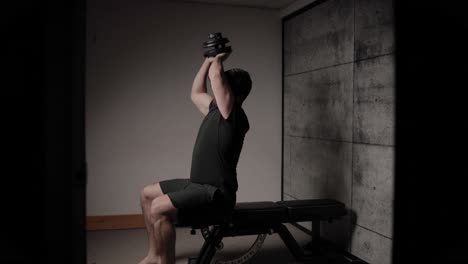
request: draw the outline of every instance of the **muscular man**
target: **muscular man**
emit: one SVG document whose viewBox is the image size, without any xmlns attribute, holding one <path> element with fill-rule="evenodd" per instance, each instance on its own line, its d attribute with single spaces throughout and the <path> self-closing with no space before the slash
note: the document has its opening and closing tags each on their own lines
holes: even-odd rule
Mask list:
<svg viewBox="0 0 468 264">
<path fill-rule="evenodd" d="M 140 198 L 149 240 L 149 249 L 148 254 L 139 264 L 175 264 L 175 230 L 173 221 L 178 209 L 187 208 L 195 208 L 206 205 L 215 204 L 228 209 L 234 207 L 236 202 L 236 193 L 238 186 L 236 169 L 245 135 L 249 129 L 249 122 L 241 106 L 251 90 L 251 80 L 249 75 L 246 71 L 239 69 L 232 69 L 225 72 L 222 63 L 230 54 L 223 53 L 214 57 L 206 58 L 196 76 L 193 83 L 191 94 L 192 101 L 204 116 L 193 150 L 190 179 L 181 178 L 163 181 L 155 184 L 146 186 L 141 192 Z M 214 98 L 207 93 L 206 82 L 207 74 L 210 80 Z"/>
</svg>

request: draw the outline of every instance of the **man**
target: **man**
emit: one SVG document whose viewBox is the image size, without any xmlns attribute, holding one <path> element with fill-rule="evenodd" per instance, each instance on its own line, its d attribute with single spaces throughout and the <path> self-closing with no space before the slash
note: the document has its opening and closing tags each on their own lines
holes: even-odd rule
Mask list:
<svg viewBox="0 0 468 264">
<path fill-rule="evenodd" d="M 230 54 L 222 53 L 214 57 L 206 58 L 196 76 L 193 83 L 191 94 L 192 101 L 205 117 L 200 127 L 193 151 L 190 179 L 173 179 L 146 186 L 141 192 L 140 199 L 148 234 L 149 244 L 148 255 L 138 264 L 175 264 L 175 230 L 173 222 L 179 208 L 195 208 L 206 205 L 215 204 L 227 209 L 234 207 L 236 202 L 236 193 L 238 186 L 236 169 L 245 135 L 249 129 L 249 122 L 241 106 L 251 90 L 251 80 L 249 75 L 246 71 L 239 69 L 232 69 L 224 72 L 223 63 Z M 214 98 L 207 93 L 206 82 L 207 74 L 210 80 Z"/>
</svg>

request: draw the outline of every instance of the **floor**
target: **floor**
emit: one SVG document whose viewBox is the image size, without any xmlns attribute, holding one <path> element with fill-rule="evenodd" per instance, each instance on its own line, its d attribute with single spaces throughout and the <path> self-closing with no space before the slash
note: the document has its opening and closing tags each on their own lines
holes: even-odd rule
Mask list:
<svg viewBox="0 0 468 264">
<path fill-rule="evenodd" d="M 131 229 L 127 230 L 93 231 L 87 232 L 87 264 L 137 264 L 147 254 L 147 237 L 145 229 Z M 261 250 L 252 258 L 250 263 L 260 264 L 263 263 L 293 263 L 294 259 L 281 239 L 278 234 L 272 234 L 267 236 Z M 196 235 L 190 235 L 190 228 L 177 228 L 176 233 L 176 264 L 187 264 L 187 258 L 190 256 L 196 256 L 204 241 L 204 239 L 198 229 Z M 228 237 L 223 239 L 224 247 L 222 250 L 217 252 L 214 258 L 222 260 L 232 259 L 245 253 L 255 240 L 257 236 L 244 236 L 240 237 Z M 285 224 L 291 233 L 301 246 L 310 241 L 310 237 L 299 229 L 289 224 Z"/>
</svg>

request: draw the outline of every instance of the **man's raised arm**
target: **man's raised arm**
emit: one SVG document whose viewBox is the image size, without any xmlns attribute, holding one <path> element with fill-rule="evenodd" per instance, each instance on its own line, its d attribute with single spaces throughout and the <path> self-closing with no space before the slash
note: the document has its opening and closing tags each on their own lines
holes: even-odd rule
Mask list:
<svg viewBox="0 0 468 264">
<path fill-rule="evenodd" d="M 191 92 L 191 100 L 202 113 L 204 115 L 208 114 L 209 109 L 209 105 L 212 100 L 212 96 L 207 93 L 206 83 L 206 79 L 211 62 L 211 60 L 207 58 L 203 63 L 194 79 Z"/>
<path fill-rule="evenodd" d="M 224 119 L 228 118 L 232 110 L 234 99 L 234 97 L 227 81 L 225 77 L 224 71 L 222 63 L 229 55 L 228 53 L 223 53 L 217 55 L 212 61 L 211 65 L 209 69 L 209 76 L 214 96 L 215 96 L 217 105 L 220 112 Z"/>
</svg>

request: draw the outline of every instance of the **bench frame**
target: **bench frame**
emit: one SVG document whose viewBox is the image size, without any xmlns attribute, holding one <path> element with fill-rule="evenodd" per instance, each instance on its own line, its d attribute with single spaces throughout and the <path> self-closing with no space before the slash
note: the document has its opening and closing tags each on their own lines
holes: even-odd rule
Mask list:
<svg viewBox="0 0 468 264">
<path fill-rule="evenodd" d="M 312 220 L 312 231 L 311 242 L 304 247 L 300 246 L 297 241 L 283 223 L 270 224 L 240 225 L 231 226 L 226 224 L 213 226 L 202 247 L 199 252 L 198 257 L 189 258 L 188 264 L 210 264 L 216 252 L 218 246 L 224 237 L 230 237 L 251 235 L 270 234 L 277 233 L 297 261 L 321 261 L 337 259 L 343 259 L 347 261 L 339 263 L 366 263 L 351 255 L 347 256 L 339 250 L 332 243 L 321 237 L 320 230 L 321 220 Z M 299 224 L 293 223 L 295 226 Z"/>
<path fill-rule="evenodd" d="M 276 203 L 287 207 L 290 215 L 293 221 L 306 222 L 312 222 L 312 232 L 294 222 L 285 222 L 284 219 L 271 222 L 252 221 L 248 222 L 236 221 L 232 221 L 233 210 L 223 217 L 224 220 L 219 223 L 212 224 L 206 223 L 205 225 L 198 223 L 192 222 L 191 226 L 192 228 L 191 234 L 195 234 L 195 229 L 201 229 L 205 241 L 197 257 L 190 257 L 187 264 L 211 264 L 217 250 L 223 249 L 223 245 L 222 241 L 224 237 L 231 237 L 251 235 L 258 235 L 258 238 L 248 252 L 254 254 L 247 254 L 235 260 L 225 261 L 218 261 L 223 264 L 230 263 L 244 263 L 254 256 L 263 243 L 266 234 L 270 234 L 277 233 L 293 256 L 297 262 L 312 263 L 357 263 L 364 264 L 365 262 L 343 250 L 321 236 L 321 222 L 326 221 L 331 222 L 338 219 L 347 214 L 343 204 L 341 205 L 343 209 L 335 211 L 331 211 L 326 208 L 326 204 L 322 209 L 323 213 L 317 212 L 310 214 L 298 211 L 298 214 L 294 213 L 285 201 Z M 285 223 L 291 223 L 297 228 L 305 232 L 311 236 L 311 241 L 302 248 L 284 224 Z M 321 207 L 320 200 L 310 200 L 318 203 L 314 206 Z M 335 204 L 339 202 L 328 200 Z M 291 205 L 293 209 L 295 205 Z"/>
</svg>

